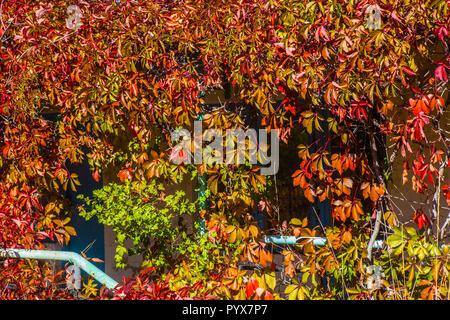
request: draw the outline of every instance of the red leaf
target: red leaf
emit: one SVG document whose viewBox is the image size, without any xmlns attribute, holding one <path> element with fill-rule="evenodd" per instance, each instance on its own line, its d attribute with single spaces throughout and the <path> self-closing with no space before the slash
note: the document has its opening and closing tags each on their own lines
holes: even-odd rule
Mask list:
<svg viewBox="0 0 450 320">
<path fill-rule="evenodd" d="M 136 84 L 131 84 L 131 90 L 133 94 L 133 95 L 137 96 L 138 93 Z"/>
<path fill-rule="evenodd" d="M 251 277 L 247 283 L 246 288 L 246 292 L 247 298 L 250 298 L 259 286 L 258 280 L 252 277 L 252 279 Z"/>
<path fill-rule="evenodd" d="M 394 10 L 391 14 L 391 17 L 395 20 L 401 23 L 401 21 L 399 17 L 398 16 Z"/>
<path fill-rule="evenodd" d="M 119 177 L 122 182 L 125 182 L 127 180 L 131 180 L 132 178 L 132 177 L 131 173 L 129 169 L 122 169 L 124 170 L 120 170 L 117 176 Z"/>
<path fill-rule="evenodd" d="M 437 27 L 435 31 L 435 35 L 439 37 L 441 41 L 444 41 L 444 36 L 446 37 L 448 36 L 448 32 L 446 28 L 442 27 Z"/>
<path fill-rule="evenodd" d="M 95 181 L 99 182 L 100 178 L 100 174 L 99 174 L 98 170 L 95 170 L 95 171 L 92 175 Z"/>
<path fill-rule="evenodd" d="M 415 75 L 416 73 L 414 71 L 407 67 L 404 66 L 402 67 L 403 71 L 410 75 Z"/>
<path fill-rule="evenodd" d="M 420 229 L 421 229 L 429 224 L 429 220 L 427 216 L 425 215 L 421 209 L 419 209 L 414 213 L 414 217 L 413 219 L 414 223 L 416 223 L 419 228 Z"/>
<path fill-rule="evenodd" d="M 264 299 L 267 300 L 274 300 L 274 297 L 273 296 L 270 292 L 266 291 L 265 292 Z"/>
<path fill-rule="evenodd" d="M 440 66 L 436 68 L 435 73 L 435 77 L 440 80 L 443 81 L 448 81 L 446 70 L 444 65 L 440 65 Z"/>
</svg>

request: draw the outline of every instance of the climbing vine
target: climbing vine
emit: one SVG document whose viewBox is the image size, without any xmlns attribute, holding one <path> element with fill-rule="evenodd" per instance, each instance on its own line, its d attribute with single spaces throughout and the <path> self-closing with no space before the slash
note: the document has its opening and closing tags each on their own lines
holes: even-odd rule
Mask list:
<svg viewBox="0 0 450 320">
<path fill-rule="evenodd" d="M 144 286 L 166 281 L 169 287 L 162 297 L 177 296 L 176 290 L 189 287 L 204 297 L 275 299 L 335 298 L 448 299 L 448 237 L 450 196 L 448 178 L 448 72 L 450 68 L 448 0 L 387 1 L 349 0 L 327 1 L 269 0 L 215 1 L 50 1 L 5 0 L 0 3 L 0 221 L 1 230 L 0 247 L 43 248 L 43 241 L 50 239 L 65 245 L 77 232 L 70 224 L 71 205 L 64 196 L 64 189 L 76 190 L 80 182 L 68 165 L 88 161 L 93 178 L 98 181 L 107 169 L 115 168 L 119 183 L 107 185 L 87 202 L 95 206 L 83 212 L 87 219 L 95 214 L 118 231 L 117 263 L 123 267 L 125 254 L 154 252 L 146 235 L 166 241 L 182 236 L 188 246 L 175 249 L 186 260 L 171 261 L 175 243 L 159 246 L 158 253 L 147 260 Z M 172 133 L 176 129 L 194 130 L 194 121 L 202 119 L 203 129 L 248 129 L 257 127 L 277 133 L 282 144 L 289 144 L 296 130 L 309 136 L 320 132 L 325 138 L 298 144 L 298 162 L 290 167 L 292 187 L 310 203 L 330 201 L 333 226 L 313 226 L 297 218 L 280 221 L 280 201 L 276 177 L 263 175 L 259 164 L 242 164 L 174 163 Z M 194 182 L 205 176 L 208 190 L 203 203 L 183 203 L 180 193 L 164 196 L 158 185 L 181 184 L 186 177 Z M 302 237 L 296 245 L 282 247 L 282 274 L 292 281 L 285 289 L 278 285 L 273 248 L 263 240 L 267 234 Z M 169 222 L 171 216 L 186 212 L 195 217 L 199 231 L 204 221 L 205 232 L 201 237 L 186 236 Z M 23 261 L 4 260 L 1 271 L 4 277 L 13 278 L 28 272 L 38 277 L 38 270 Z M 385 275 L 380 285 L 368 287 L 366 280 L 378 265 Z M 404 198 L 412 206 L 408 213 L 397 207 L 398 187 L 408 191 Z M 201 255 L 202 247 L 211 254 L 198 266 L 189 259 L 186 250 Z M 255 206 L 266 215 L 269 227 L 262 229 L 252 215 Z M 207 97 L 225 91 L 220 107 L 207 106 Z M 324 236 L 326 245 L 317 248 L 306 237 Z M 258 265 L 259 270 L 248 272 L 242 269 L 242 264 Z M 56 121 L 44 117 L 47 112 L 59 113 Z M 416 193 L 426 198 L 421 204 L 414 203 Z M 169 266 L 168 277 L 155 269 Z M 123 242 L 128 237 L 135 248 L 125 248 Z M 385 243 L 380 249 L 374 245 L 379 239 Z M 135 288 L 132 280 L 122 288 Z M 113 204 L 114 196 L 123 199 Z M 147 272 L 155 272 L 153 281 Z M 127 292 L 124 296 L 141 297 Z"/>
</svg>

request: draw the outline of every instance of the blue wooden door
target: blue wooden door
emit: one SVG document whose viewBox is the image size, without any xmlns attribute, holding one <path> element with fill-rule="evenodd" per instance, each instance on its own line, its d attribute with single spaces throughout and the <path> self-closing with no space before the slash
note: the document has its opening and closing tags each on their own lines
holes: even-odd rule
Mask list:
<svg viewBox="0 0 450 320">
<path fill-rule="evenodd" d="M 65 250 L 79 253 L 83 251 L 88 257 L 100 259 L 104 261 L 105 256 L 104 243 L 104 226 L 98 222 L 97 218 L 94 217 L 87 221 L 81 216 L 76 208 L 83 203 L 77 197 L 80 193 L 81 195 L 91 197 L 94 190 L 102 188 L 102 178 L 98 182 L 93 179 L 88 163 L 85 161 L 80 164 L 69 166 L 69 172 L 78 174 L 78 178 L 81 185 L 77 187 L 76 193 L 68 188 L 67 195 L 68 198 L 71 202 L 74 209 L 71 222 L 77 233 L 77 235 L 71 238 L 70 243 L 63 249 Z M 104 271 L 104 264 L 96 264 L 100 269 Z"/>
<path fill-rule="evenodd" d="M 324 201 L 320 202 L 316 196 L 315 202 L 311 204 L 310 211 L 310 227 L 313 228 L 317 226 L 319 227 L 321 226 L 326 227 L 331 225 L 331 218 L 330 199 L 325 199 Z M 328 126 L 326 120 L 327 117 L 326 112 L 321 112 L 321 116 L 325 119 L 322 121 L 320 121 L 320 125 L 324 132 L 314 129 L 309 137 L 309 143 L 311 144 L 317 141 L 318 142 L 311 146 L 309 150 L 311 154 L 326 145 L 328 138 Z"/>
<path fill-rule="evenodd" d="M 98 258 L 104 261 L 105 254 L 104 245 L 104 226 L 98 223 L 97 219 L 95 217 L 88 221 L 81 217 L 76 209 L 76 208 L 83 203 L 76 197 L 80 194 L 87 196 L 92 196 L 93 191 L 102 187 L 102 179 L 98 182 L 93 179 L 89 167 L 88 162 L 85 161 L 80 164 L 74 165 L 68 165 L 69 172 L 78 174 L 80 184 L 75 192 L 68 188 L 65 195 L 71 202 L 74 209 L 71 219 L 71 225 L 75 228 L 77 235 L 72 237 L 68 245 L 63 247 L 63 250 L 79 253 L 83 251 L 89 257 Z M 56 122 L 58 117 L 58 113 L 47 113 L 41 115 L 45 120 Z M 95 264 L 98 268 L 104 271 L 104 264 Z"/>
</svg>

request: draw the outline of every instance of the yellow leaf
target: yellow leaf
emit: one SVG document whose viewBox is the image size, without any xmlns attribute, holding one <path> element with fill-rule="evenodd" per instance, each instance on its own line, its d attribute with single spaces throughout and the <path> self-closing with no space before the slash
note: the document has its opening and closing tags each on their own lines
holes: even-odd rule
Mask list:
<svg viewBox="0 0 450 320">
<path fill-rule="evenodd" d="M 391 211 L 388 211 L 384 213 L 384 218 L 386 222 L 387 222 L 389 226 L 394 227 L 392 226 L 397 226 L 398 223 L 397 220 L 395 213 Z"/>
<path fill-rule="evenodd" d="M 74 228 L 70 226 L 65 226 L 65 228 L 66 232 L 72 236 L 76 236 L 76 232 Z"/>
<path fill-rule="evenodd" d="M 303 225 L 302 224 L 301 220 L 297 218 L 292 218 L 294 219 L 291 219 L 289 223 L 292 225 L 299 226 Z"/>
<path fill-rule="evenodd" d="M 269 273 L 265 273 L 264 278 L 265 278 L 265 282 L 270 289 L 274 290 L 274 289 L 276 285 L 276 277 L 275 272 L 267 272 Z"/>
<path fill-rule="evenodd" d="M 207 183 L 209 188 L 213 194 L 217 194 L 218 186 L 218 182 L 219 178 L 216 176 L 211 176 L 208 180 L 208 182 Z"/>
<path fill-rule="evenodd" d="M 256 226 L 252 225 L 249 227 L 249 231 L 253 238 L 256 238 L 258 235 L 258 228 Z"/>
</svg>

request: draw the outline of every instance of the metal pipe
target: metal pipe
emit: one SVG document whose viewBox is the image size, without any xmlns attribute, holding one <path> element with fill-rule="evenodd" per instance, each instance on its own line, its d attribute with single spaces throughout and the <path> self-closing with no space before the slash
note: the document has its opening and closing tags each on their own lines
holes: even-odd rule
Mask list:
<svg viewBox="0 0 450 320">
<path fill-rule="evenodd" d="M 270 243 L 282 245 L 293 245 L 298 244 L 299 239 L 300 240 L 307 239 L 311 239 L 314 245 L 319 246 L 325 246 L 327 242 L 327 239 L 322 237 L 306 237 L 284 236 L 264 236 L 264 239 L 263 237 L 265 243 Z M 382 247 L 384 241 L 380 240 L 376 240 L 374 244 L 373 248 L 378 248 Z"/>
<path fill-rule="evenodd" d="M 118 284 L 118 283 L 79 254 L 74 252 L 64 251 L 34 250 L 26 249 L 0 249 L 0 258 L 17 259 L 29 259 L 50 260 L 67 261 L 79 267 L 84 271 L 109 289 L 114 289 Z"/>
</svg>

